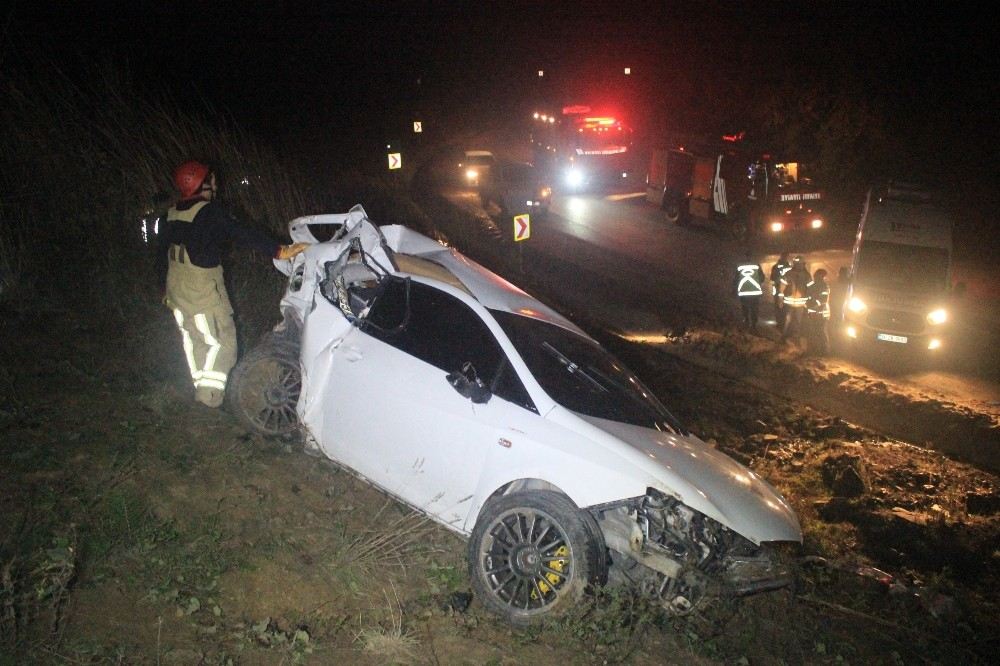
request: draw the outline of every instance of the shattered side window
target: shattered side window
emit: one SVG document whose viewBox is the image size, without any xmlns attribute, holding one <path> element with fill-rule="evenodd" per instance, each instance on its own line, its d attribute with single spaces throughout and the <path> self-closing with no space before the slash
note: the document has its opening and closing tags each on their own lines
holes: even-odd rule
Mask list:
<svg viewBox="0 0 1000 666">
<path fill-rule="evenodd" d="M 498 396 L 528 409 L 535 410 L 524 386 L 510 367 L 503 351 L 487 326 L 474 311 L 458 299 L 437 289 L 421 283 L 397 279 L 389 279 L 372 305 L 362 330 L 366 333 L 439 369 L 446 373 L 461 370 L 465 363 L 471 363 L 480 379 Z"/>
<path fill-rule="evenodd" d="M 402 327 L 406 322 L 408 281 L 396 278 L 389 278 L 383 285 L 365 321 L 364 330 L 375 337 L 389 342 L 385 339 L 389 332 Z"/>
</svg>

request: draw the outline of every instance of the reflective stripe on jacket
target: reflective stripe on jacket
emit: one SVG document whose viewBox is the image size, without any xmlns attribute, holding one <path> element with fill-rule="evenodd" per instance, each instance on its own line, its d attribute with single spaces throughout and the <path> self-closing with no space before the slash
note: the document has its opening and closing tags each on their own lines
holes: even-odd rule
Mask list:
<svg viewBox="0 0 1000 666">
<path fill-rule="evenodd" d="M 772 296 L 777 296 L 780 292 L 780 284 L 785 274 L 791 269 L 791 265 L 779 262 L 778 262 L 773 265 L 770 274 L 770 278 L 772 285 L 771 290 Z"/>
<path fill-rule="evenodd" d="M 808 271 L 802 269 L 797 270 L 790 270 L 781 279 L 784 305 L 788 307 L 801 308 L 806 307 L 808 299 L 807 285 L 810 280 Z"/>
<path fill-rule="evenodd" d="M 824 281 L 814 281 L 807 283 L 807 292 L 808 296 L 807 313 L 812 314 L 821 314 L 824 319 L 830 318 L 830 313 L 829 298 L 830 292 L 829 285 Z"/>
<path fill-rule="evenodd" d="M 737 267 L 734 281 L 737 297 L 752 297 L 761 296 L 763 293 L 764 274 L 759 264 L 745 264 Z"/>
</svg>

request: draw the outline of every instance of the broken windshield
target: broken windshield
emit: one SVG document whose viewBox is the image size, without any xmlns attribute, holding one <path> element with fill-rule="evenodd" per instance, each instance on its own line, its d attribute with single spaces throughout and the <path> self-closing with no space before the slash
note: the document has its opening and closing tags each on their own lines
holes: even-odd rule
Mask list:
<svg viewBox="0 0 1000 666">
<path fill-rule="evenodd" d="M 585 415 L 659 430 L 686 434 L 682 426 L 647 388 L 619 361 L 593 342 L 561 327 L 538 320 L 506 312 L 493 310 L 493 314 L 544 391 L 554 400 L 568 409 Z"/>
</svg>

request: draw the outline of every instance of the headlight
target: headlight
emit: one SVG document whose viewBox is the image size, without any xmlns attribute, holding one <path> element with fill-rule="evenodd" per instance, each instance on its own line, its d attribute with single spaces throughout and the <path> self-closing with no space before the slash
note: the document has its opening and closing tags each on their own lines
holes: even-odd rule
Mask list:
<svg viewBox="0 0 1000 666">
<path fill-rule="evenodd" d="M 867 305 L 860 298 L 856 297 L 852 297 L 847 304 L 847 308 L 852 312 L 858 314 L 865 312 L 867 309 Z"/>
<path fill-rule="evenodd" d="M 947 320 L 947 314 L 946 310 L 942 308 L 938 308 L 929 313 L 926 318 L 928 322 L 933 325 L 939 325 L 945 323 Z"/>
<path fill-rule="evenodd" d="M 552 192 L 550 187 L 545 187 L 541 189 L 539 194 L 540 198 L 546 198 L 550 197 Z"/>
<path fill-rule="evenodd" d="M 577 187 L 583 184 L 584 178 L 582 171 L 577 168 L 570 168 L 567 172 L 565 177 L 567 185 L 571 187 Z"/>
<path fill-rule="evenodd" d="M 936 338 L 931 338 L 928 343 L 928 349 L 932 350 L 941 349 L 941 341 Z"/>
<path fill-rule="evenodd" d="M 776 233 L 782 231 L 784 225 L 780 222 L 772 222 L 770 226 L 771 231 Z"/>
<path fill-rule="evenodd" d="M 814 229 L 818 229 L 822 227 L 823 223 L 822 219 L 816 218 L 811 221 L 811 227 Z"/>
<path fill-rule="evenodd" d="M 478 176 L 478 172 L 476 170 L 472 169 L 468 169 L 465 173 L 467 179 L 470 180 L 476 180 Z"/>
</svg>

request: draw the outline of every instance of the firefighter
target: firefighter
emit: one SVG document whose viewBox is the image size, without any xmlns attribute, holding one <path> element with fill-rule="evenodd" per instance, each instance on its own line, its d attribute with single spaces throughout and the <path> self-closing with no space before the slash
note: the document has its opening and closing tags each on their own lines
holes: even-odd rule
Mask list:
<svg viewBox="0 0 1000 666">
<path fill-rule="evenodd" d="M 803 317 L 808 300 L 807 291 L 807 286 L 811 279 L 803 257 L 799 255 L 792 260 L 791 267 L 781 278 L 783 301 L 783 309 L 785 313 L 782 339 L 783 343 L 790 338 L 800 339 L 802 335 Z"/>
<path fill-rule="evenodd" d="M 733 286 L 740 305 L 744 322 L 751 332 L 756 332 L 758 320 L 759 303 L 763 294 L 764 274 L 760 265 L 752 260 L 749 250 L 744 256 L 744 261 L 737 266 L 733 281 Z"/>
<path fill-rule="evenodd" d="M 259 251 L 270 257 L 288 260 L 306 248 L 306 244 L 280 245 L 265 235 L 238 225 L 231 215 L 215 200 L 217 192 L 216 176 L 207 165 L 196 161 L 187 161 L 177 167 L 172 177 L 180 195 L 179 200 L 168 209 L 157 260 L 160 276 L 165 275 L 164 303 L 171 309 L 181 333 L 184 350 L 198 401 L 210 407 L 218 407 L 222 404 L 228 373 L 237 359 L 236 334 L 230 302 L 225 288 L 221 263 L 222 255 L 231 241 Z"/>
<path fill-rule="evenodd" d="M 821 268 L 816 270 L 811 281 L 807 285 L 807 340 L 809 353 L 816 355 L 826 355 L 829 351 L 829 343 L 828 324 L 830 317 L 830 287 L 826 280 L 827 271 Z"/>
<path fill-rule="evenodd" d="M 784 275 L 790 270 L 791 266 L 787 252 L 782 252 L 777 261 L 772 267 L 770 271 L 771 291 L 774 308 L 775 319 L 778 330 L 784 331 L 785 315 L 785 311 L 783 305 L 783 295 L 781 289 L 781 281 Z"/>
<path fill-rule="evenodd" d="M 835 329 L 842 324 L 843 314 L 843 307 L 849 284 L 849 275 L 847 266 L 841 266 L 838 271 L 837 279 L 830 286 L 830 300 L 831 320 Z"/>
</svg>

